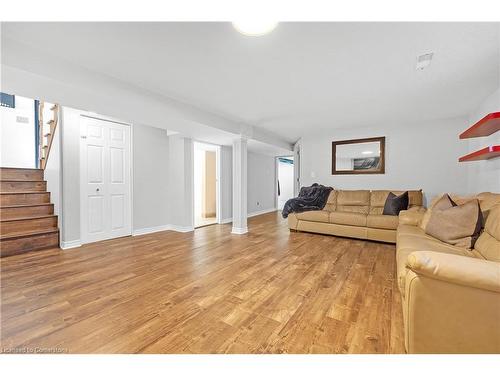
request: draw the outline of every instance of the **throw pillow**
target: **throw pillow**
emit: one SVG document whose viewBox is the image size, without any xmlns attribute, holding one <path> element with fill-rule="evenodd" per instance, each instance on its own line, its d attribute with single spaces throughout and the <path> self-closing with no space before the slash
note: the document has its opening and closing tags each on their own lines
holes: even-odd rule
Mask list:
<svg viewBox="0 0 500 375">
<path fill-rule="evenodd" d="M 461 205 L 454 205 L 448 208 L 440 209 L 433 208 L 431 212 L 430 218 L 425 230 L 427 234 L 449 244 L 469 249 L 473 248 L 475 242 L 479 236 L 481 230 L 482 216 L 478 200 L 473 200 Z"/>
<path fill-rule="evenodd" d="M 390 192 L 386 199 L 383 212 L 383 215 L 389 215 L 398 216 L 401 210 L 407 210 L 409 202 L 408 191 L 407 191 L 399 196 L 397 196 L 391 192 Z"/>
<path fill-rule="evenodd" d="M 425 231 L 427 225 L 431 216 L 431 214 L 434 209 L 439 210 L 450 208 L 454 206 L 454 202 L 447 193 L 441 196 L 434 198 L 429 206 L 426 211 L 424 215 L 420 224 L 420 228 Z"/>
</svg>

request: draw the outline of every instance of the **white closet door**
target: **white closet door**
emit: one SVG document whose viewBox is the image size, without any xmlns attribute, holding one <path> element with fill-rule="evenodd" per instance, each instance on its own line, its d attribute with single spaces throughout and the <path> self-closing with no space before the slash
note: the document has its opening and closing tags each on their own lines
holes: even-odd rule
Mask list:
<svg viewBox="0 0 500 375">
<path fill-rule="evenodd" d="M 130 152 L 130 126 L 103 120 L 81 116 L 81 145 L 80 149 L 81 185 L 81 218 L 82 240 L 85 243 L 131 235 Z"/>
</svg>

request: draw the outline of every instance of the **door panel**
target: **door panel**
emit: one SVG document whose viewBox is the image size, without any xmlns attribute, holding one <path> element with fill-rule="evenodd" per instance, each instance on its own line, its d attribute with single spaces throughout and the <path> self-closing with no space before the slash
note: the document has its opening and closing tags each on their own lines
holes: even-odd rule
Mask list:
<svg viewBox="0 0 500 375">
<path fill-rule="evenodd" d="M 87 145 L 87 165 L 92 167 L 87 169 L 88 175 L 88 183 L 103 183 L 104 179 L 103 176 L 104 162 L 103 147 L 95 145 Z"/>
<path fill-rule="evenodd" d="M 104 222 L 104 201 L 103 196 L 88 196 L 88 231 L 93 234 L 102 233 L 105 231 Z"/>
<path fill-rule="evenodd" d="M 122 149 L 112 147 L 110 149 L 111 171 L 111 183 L 124 183 L 124 150 Z"/>
<path fill-rule="evenodd" d="M 81 116 L 81 166 L 82 202 L 81 206 L 82 226 L 82 242 L 86 243 L 124 236 L 131 234 L 130 154 L 130 127 L 122 124 Z"/>
<path fill-rule="evenodd" d="M 119 229 L 123 229 L 125 224 L 124 220 L 125 216 L 125 199 L 124 195 L 112 195 L 111 200 L 111 221 L 112 229 L 115 230 Z"/>
</svg>

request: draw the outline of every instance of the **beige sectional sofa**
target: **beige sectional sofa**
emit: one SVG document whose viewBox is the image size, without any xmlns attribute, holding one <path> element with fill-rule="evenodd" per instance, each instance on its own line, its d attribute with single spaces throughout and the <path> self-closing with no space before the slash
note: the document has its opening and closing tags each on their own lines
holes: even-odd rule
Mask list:
<svg viewBox="0 0 500 375">
<path fill-rule="evenodd" d="M 447 244 L 426 234 L 421 227 L 424 212 L 400 212 L 400 224 L 397 230 L 396 256 L 398 285 L 402 296 L 406 349 L 408 353 L 500 353 L 500 194 L 482 193 L 477 196 L 485 219 L 484 229 L 472 250 Z"/>
<path fill-rule="evenodd" d="M 299 213 L 291 213 L 288 217 L 288 225 L 291 231 L 302 231 L 373 240 L 392 243 L 396 243 L 396 231 L 399 222 L 398 216 L 382 215 L 385 202 L 390 190 L 331 190 L 325 209 L 318 211 L 310 211 Z M 409 212 L 424 212 L 422 190 L 409 191 Z M 391 191 L 398 196 L 404 191 Z"/>
</svg>

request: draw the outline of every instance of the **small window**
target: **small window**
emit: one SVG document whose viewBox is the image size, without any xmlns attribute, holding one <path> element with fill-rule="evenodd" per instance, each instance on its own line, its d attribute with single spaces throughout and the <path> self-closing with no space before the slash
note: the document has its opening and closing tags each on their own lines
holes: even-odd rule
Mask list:
<svg viewBox="0 0 500 375">
<path fill-rule="evenodd" d="M 0 105 L 3 107 L 11 108 L 15 108 L 15 96 L 13 95 L 8 94 L 4 93 L 0 93 Z"/>
</svg>

